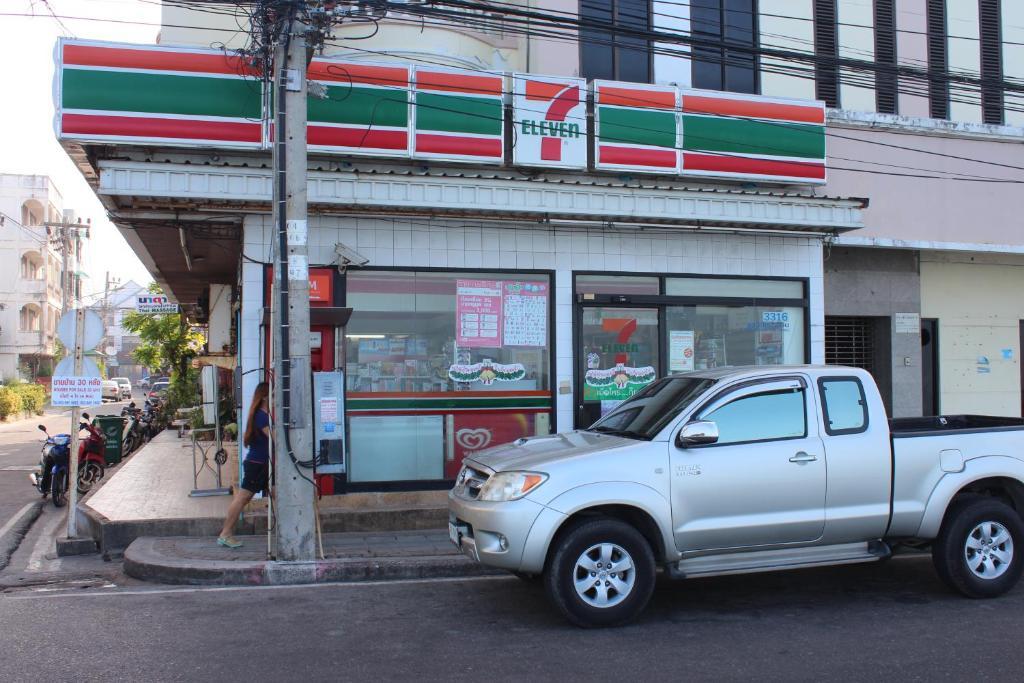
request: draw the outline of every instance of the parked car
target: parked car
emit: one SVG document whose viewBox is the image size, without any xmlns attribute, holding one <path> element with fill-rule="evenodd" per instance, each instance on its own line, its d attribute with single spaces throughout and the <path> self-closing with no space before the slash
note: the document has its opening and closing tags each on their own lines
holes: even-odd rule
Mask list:
<svg viewBox="0 0 1024 683">
<path fill-rule="evenodd" d="M 101 395 L 103 400 L 119 401 L 121 397 L 121 389 L 117 382 L 111 379 L 106 379 L 102 381 Z"/>
<path fill-rule="evenodd" d="M 158 381 L 152 384 L 147 398 L 154 399 L 158 399 L 162 400 L 166 395 L 169 385 L 169 381 Z"/>
<path fill-rule="evenodd" d="M 118 383 L 120 392 L 120 399 L 130 399 L 132 396 L 132 387 L 130 379 L 126 377 L 113 377 L 112 380 Z"/>
<path fill-rule="evenodd" d="M 873 378 L 864 370 L 824 366 L 776 366 L 699 371 L 655 380 L 585 430 L 527 438 L 476 453 L 466 460 L 449 495 L 449 533 L 453 542 L 474 560 L 526 576 L 540 576 L 552 602 L 570 621 L 582 626 L 614 625 L 636 617 L 650 600 L 659 564 L 673 578 L 690 578 L 883 560 L 897 550 L 930 548 L 937 575 L 951 588 L 971 598 L 995 598 L 1015 586 L 1024 566 L 1024 419 L 963 415 L 889 420 Z"/>
</svg>

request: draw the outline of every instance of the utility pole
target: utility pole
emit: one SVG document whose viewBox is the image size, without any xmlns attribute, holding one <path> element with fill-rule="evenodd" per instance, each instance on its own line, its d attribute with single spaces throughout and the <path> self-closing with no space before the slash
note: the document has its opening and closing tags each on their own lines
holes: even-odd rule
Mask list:
<svg viewBox="0 0 1024 683">
<path fill-rule="evenodd" d="M 77 488 L 79 461 L 78 455 L 79 433 L 79 424 L 81 416 L 81 406 L 75 405 L 71 412 L 71 426 L 70 463 L 67 475 L 68 498 L 67 539 L 77 538 L 77 505 L 78 493 Z M 74 378 L 82 377 L 84 350 L 85 309 L 80 306 L 75 312 L 75 342 L 73 352 L 74 356 Z"/>
<path fill-rule="evenodd" d="M 276 346 L 274 394 L 276 460 L 274 469 L 277 517 L 276 531 L 278 560 L 311 561 L 316 557 L 316 525 L 312 461 L 313 454 L 310 374 L 309 295 L 307 234 L 307 161 L 306 138 L 307 110 L 307 61 L 306 24 L 297 18 L 299 6 L 293 3 L 274 53 L 273 84 L 275 88 L 274 163 L 274 218 L 277 237 L 277 262 L 274 269 L 278 296 L 274 302 L 280 339 Z"/>
</svg>

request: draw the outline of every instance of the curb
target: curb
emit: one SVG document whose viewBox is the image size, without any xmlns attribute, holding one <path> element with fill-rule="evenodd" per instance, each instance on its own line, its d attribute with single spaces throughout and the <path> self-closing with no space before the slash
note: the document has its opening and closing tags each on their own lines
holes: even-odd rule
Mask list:
<svg viewBox="0 0 1024 683">
<path fill-rule="evenodd" d="M 350 558 L 332 558 L 310 562 L 256 561 L 226 561 L 173 558 L 157 551 L 155 547 L 156 538 L 137 538 L 125 551 L 123 569 L 128 576 L 145 581 L 183 585 L 230 585 L 261 586 L 316 584 L 321 583 L 463 577 L 506 574 L 501 570 L 485 567 L 461 555 L 404 557 Z"/>
<path fill-rule="evenodd" d="M 26 505 L 0 529 L 0 570 L 6 569 L 11 558 L 35 521 L 41 513 L 44 501 L 38 500 Z"/>
</svg>

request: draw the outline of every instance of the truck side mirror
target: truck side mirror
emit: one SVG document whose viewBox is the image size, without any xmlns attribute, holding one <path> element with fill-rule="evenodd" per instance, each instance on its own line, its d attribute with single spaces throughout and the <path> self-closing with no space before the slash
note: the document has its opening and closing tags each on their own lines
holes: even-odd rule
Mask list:
<svg viewBox="0 0 1024 683">
<path fill-rule="evenodd" d="M 713 421 L 701 420 L 697 420 L 688 423 L 683 426 L 677 434 L 676 443 L 678 447 L 683 449 L 694 446 L 713 444 L 717 442 L 719 438 L 719 431 L 717 426 Z"/>
</svg>

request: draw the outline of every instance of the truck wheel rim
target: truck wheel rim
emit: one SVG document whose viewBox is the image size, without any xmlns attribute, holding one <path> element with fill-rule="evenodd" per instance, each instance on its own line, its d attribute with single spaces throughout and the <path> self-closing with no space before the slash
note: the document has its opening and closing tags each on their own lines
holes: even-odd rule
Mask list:
<svg viewBox="0 0 1024 683">
<path fill-rule="evenodd" d="M 1013 539 L 1007 528 L 999 522 L 986 521 L 978 524 L 967 536 L 964 548 L 964 555 L 968 568 L 976 577 L 987 580 L 995 579 L 1003 575 L 1009 568 L 1012 562 L 1014 549 Z"/>
<path fill-rule="evenodd" d="M 615 606 L 627 598 L 633 589 L 635 582 L 635 569 L 633 560 L 629 553 L 619 545 L 611 543 L 600 543 L 592 546 L 583 552 L 576 561 L 574 571 L 574 585 L 577 595 L 588 605 L 599 608 L 607 608 Z"/>
</svg>

